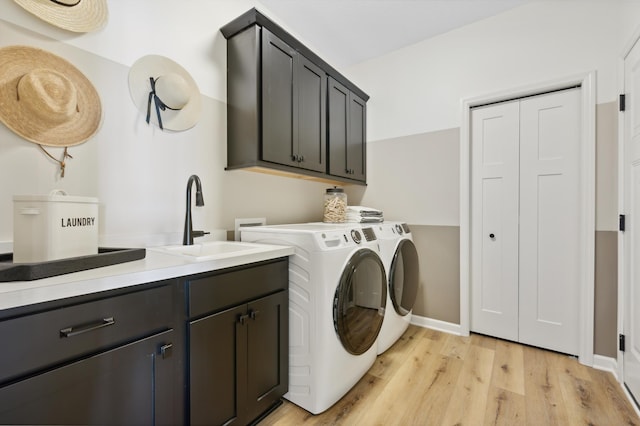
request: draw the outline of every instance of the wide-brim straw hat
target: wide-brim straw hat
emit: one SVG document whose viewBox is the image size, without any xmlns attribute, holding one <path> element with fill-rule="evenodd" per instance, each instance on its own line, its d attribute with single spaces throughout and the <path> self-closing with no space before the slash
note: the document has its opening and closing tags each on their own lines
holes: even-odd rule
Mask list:
<svg viewBox="0 0 640 426">
<path fill-rule="evenodd" d="M 181 65 L 166 57 L 158 55 L 148 55 L 138 59 L 132 66 L 129 73 L 129 88 L 133 102 L 143 115 L 148 116 L 151 123 L 159 126 L 158 115 L 155 103 L 156 96 L 167 108 L 159 112 L 163 129 L 178 131 L 186 130 L 194 126 L 200 118 L 202 103 L 201 94 L 195 81 L 189 73 Z M 154 80 L 155 91 L 150 79 Z"/>
<path fill-rule="evenodd" d="M 9 46 L 0 49 L 0 120 L 11 130 L 28 141 L 47 146 L 72 146 L 84 142 L 93 136 L 98 130 L 102 115 L 100 98 L 95 88 L 82 72 L 63 58 L 41 49 L 24 46 Z"/>
<path fill-rule="evenodd" d="M 104 26 L 108 17 L 108 13 L 107 0 L 13 0 L 19 5 L 26 10 L 41 19 L 53 25 L 66 30 L 74 32 L 88 32 L 96 30 Z"/>
</svg>

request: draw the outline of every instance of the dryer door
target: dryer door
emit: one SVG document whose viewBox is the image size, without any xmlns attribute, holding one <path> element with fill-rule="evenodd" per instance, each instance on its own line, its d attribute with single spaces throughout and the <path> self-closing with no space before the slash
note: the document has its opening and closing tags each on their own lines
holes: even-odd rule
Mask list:
<svg viewBox="0 0 640 426">
<path fill-rule="evenodd" d="M 383 264 L 378 254 L 370 249 L 362 248 L 353 254 L 344 269 L 334 296 L 333 311 L 334 327 L 343 346 L 350 353 L 356 355 L 363 354 L 375 343 L 383 321 L 387 295 L 386 284 L 386 276 Z"/>
<path fill-rule="evenodd" d="M 391 263 L 389 274 L 389 286 L 390 298 L 396 312 L 401 316 L 407 315 L 412 309 L 415 303 L 419 282 L 419 271 L 418 256 L 416 248 L 412 241 L 407 239 L 401 239 L 398 244 Z"/>
</svg>

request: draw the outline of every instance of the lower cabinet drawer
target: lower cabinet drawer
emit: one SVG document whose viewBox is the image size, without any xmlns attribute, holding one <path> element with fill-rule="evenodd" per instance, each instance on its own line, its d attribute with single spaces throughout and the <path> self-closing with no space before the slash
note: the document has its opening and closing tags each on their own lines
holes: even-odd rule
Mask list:
<svg viewBox="0 0 640 426">
<path fill-rule="evenodd" d="M 207 277 L 188 280 L 189 317 L 193 318 L 224 309 L 288 288 L 288 261 L 287 258 L 231 272 L 215 274 Z"/>
<path fill-rule="evenodd" d="M 65 307 L 0 322 L 0 336 L 3 342 L 3 348 L 0 352 L 0 383 L 4 382 L 83 355 L 88 354 L 171 328 L 173 319 L 172 287 L 169 285 Z"/>
</svg>

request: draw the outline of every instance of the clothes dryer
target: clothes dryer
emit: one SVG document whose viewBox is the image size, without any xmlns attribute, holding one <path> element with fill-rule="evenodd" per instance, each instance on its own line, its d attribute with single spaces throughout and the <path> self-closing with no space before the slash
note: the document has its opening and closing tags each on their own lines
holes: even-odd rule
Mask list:
<svg viewBox="0 0 640 426">
<path fill-rule="evenodd" d="M 258 226 L 242 229 L 241 241 L 293 246 L 296 251 L 289 259 L 289 389 L 285 398 L 314 414 L 325 411 L 349 391 L 364 375 L 374 363 L 377 355 L 377 337 L 383 322 L 387 288 L 385 268 L 379 255 L 378 241 L 372 228 L 334 226 L 326 224 L 295 224 L 289 225 Z"/>
<path fill-rule="evenodd" d="M 383 353 L 399 339 L 409 326 L 413 307 L 415 302 L 419 285 L 419 260 L 410 229 L 406 223 L 386 221 L 373 227 L 378 238 L 380 249 L 380 254 L 384 264 L 387 277 L 387 301 L 383 323 L 378 337 L 377 354 Z"/>
</svg>

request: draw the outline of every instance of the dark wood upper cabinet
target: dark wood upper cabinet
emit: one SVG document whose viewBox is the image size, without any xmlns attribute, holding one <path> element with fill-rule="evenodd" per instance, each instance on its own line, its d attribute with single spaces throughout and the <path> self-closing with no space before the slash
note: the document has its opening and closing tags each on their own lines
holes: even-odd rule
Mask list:
<svg viewBox="0 0 640 426">
<path fill-rule="evenodd" d="M 366 181 L 366 102 L 343 85 L 329 77 L 328 90 L 328 134 L 330 150 L 329 155 L 329 174 L 361 181 Z"/>
<path fill-rule="evenodd" d="M 324 72 L 269 31 L 262 28 L 262 116 L 263 120 L 262 139 L 262 160 L 321 172 L 326 170 L 326 109 L 325 105 L 326 79 Z"/>
<path fill-rule="evenodd" d="M 227 153 L 227 169 L 247 168 L 262 171 L 273 170 L 280 173 L 340 184 L 345 183 L 366 184 L 365 164 L 366 136 L 365 124 L 367 95 L 333 68 L 284 30 L 256 10 L 252 9 L 220 29 L 227 40 L 227 120 L 228 130 Z M 348 94 L 347 104 L 341 116 L 331 109 L 331 92 L 329 81 L 341 85 Z M 337 137 L 333 146 L 333 133 L 338 134 L 341 127 L 347 132 L 342 139 Z M 342 152 L 342 156 L 334 156 L 334 152 Z"/>
</svg>

